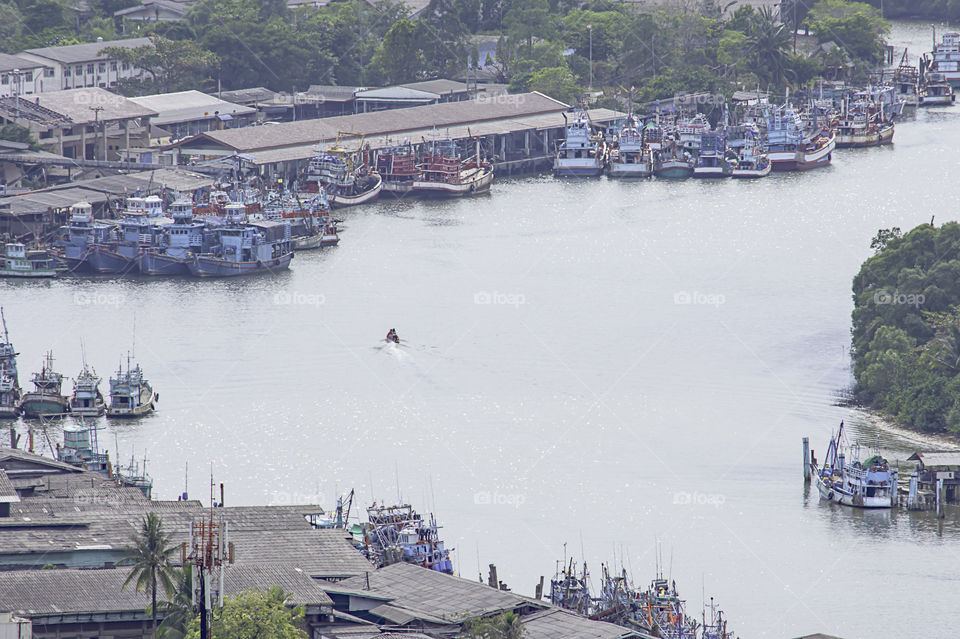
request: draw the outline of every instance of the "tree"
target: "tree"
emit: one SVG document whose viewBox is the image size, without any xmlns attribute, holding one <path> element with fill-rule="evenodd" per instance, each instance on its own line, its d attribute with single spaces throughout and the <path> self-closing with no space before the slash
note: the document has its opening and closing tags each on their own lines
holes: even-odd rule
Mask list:
<svg viewBox="0 0 960 639">
<path fill-rule="evenodd" d="M 260 590 L 249 590 L 225 599 L 223 608 L 215 612 L 211 628 L 211 639 L 306 639 L 307 635 L 301 628 L 303 624 L 304 610 L 300 607 L 290 608 L 287 603 L 288 596 L 278 587 L 274 586 L 265 592 Z M 194 618 L 185 639 L 200 639 L 199 620 Z"/>
<path fill-rule="evenodd" d="M 760 78 L 768 82 L 779 85 L 784 81 L 784 72 L 787 67 L 787 55 L 791 46 L 791 35 L 777 18 L 770 7 L 762 7 L 756 14 L 749 31 L 748 40 L 754 59 L 754 70 Z"/>
<path fill-rule="evenodd" d="M 518 613 L 508 611 L 496 616 L 478 619 L 467 622 L 464 637 L 471 639 L 522 639 L 525 629 Z"/>
<path fill-rule="evenodd" d="M 157 637 L 157 588 L 159 584 L 169 598 L 175 590 L 173 579 L 172 558 L 177 549 L 171 542 L 170 537 L 163 531 L 161 518 L 152 512 L 143 518 L 141 531 L 131 537 L 132 547 L 123 561 L 124 564 L 131 564 L 131 570 L 123 585 L 124 589 L 133 582 L 138 593 L 149 588 L 151 595 L 151 612 L 153 636 Z"/>
<path fill-rule="evenodd" d="M 219 58 L 213 53 L 203 49 L 196 43 L 189 40 L 175 41 L 157 34 L 151 34 L 151 44 L 134 48 L 108 47 L 104 48 L 101 53 L 140 69 L 149 74 L 140 79 L 136 88 L 142 91 L 152 91 L 162 93 L 195 88 L 202 83 L 219 64 Z"/>
<path fill-rule="evenodd" d="M 878 230 L 877 234 L 871 241 L 870 248 L 874 249 L 875 253 L 879 253 L 884 250 L 889 242 L 893 239 L 897 239 L 903 236 L 900 227 L 893 227 L 890 229 L 882 229 Z"/>
<path fill-rule="evenodd" d="M 421 45 L 421 40 L 417 24 L 404 17 L 393 24 L 384 39 L 382 46 L 375 56 L 375 61 L 381 70 L 386 82 L 392 84 L 398 84 L 417 80 L 424 69 L 424 55 Z"/>
<path fill-rule="evenodd" d="M 535 72 L 530 79 L 528 85 L 530 90 L 538 91 L 563 102 L 570 104 L 575 104 L 584 91 L 577 83 L 576 79 L 567 67 L 560 66 L 541 69 Z"/>
<path fill-rule="evenodd" d="M 510 36 L 527 43 L 528 53 L 532 54 L 534 38 L 550 39 L 553 35 L 554 29 L 554 21 L 547 0 L 514 0 L 511 8 L 504 18 L 504 25 L 507 29 Z"/>
<path fill-rule="evenodd" d="M 163 615 L 163 620 L 158 628 L 158 639 L 184 639 L 187 634 L 190 624 L 197 616 L 193 606 L 193 589 L 192 566 L 188 562 L 183 568 L 174 571 L 175 591 L 169 601 L 159 602 L 158 607 L 159 613 Z"/>
<path fill-rule="evenodd" d="M 0 52 L 13 53 L 16 49 L 17 43 L 22 32 L 23 18 L 19 9 L 14 2 L 0 0 Z"/>
<path fill-rule="evenodd" d="M 852 2 L 845 0 L 820 0 L 811 9 L 807 17 L 807 24 L 820 43 L 832 41 L 854 58 L 876 64 L 883 60 L 883 36 L 889 32 L 890 26 L 880 15 L 878 10 L 863 2 Z"/>
</svg>

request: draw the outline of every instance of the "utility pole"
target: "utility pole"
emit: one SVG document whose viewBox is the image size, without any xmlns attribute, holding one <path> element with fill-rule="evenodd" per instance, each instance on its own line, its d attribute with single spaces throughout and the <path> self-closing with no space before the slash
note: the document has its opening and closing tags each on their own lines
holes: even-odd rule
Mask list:
<svg viewBox="0 0 960 639">
<path fill-rule="evenodd" d="M 593 71 L 592 48 L 592 24 L 588 24 L 587 26 L 589 34 L 589 57 L 590 61 L 589 84 L 589 90 L 592 94 Z"/>
<path fill-rule="evenodd" d="M 100 130 L 100 126 L 99 115 L 102 110 L 104 110 L 104 107 L 98 105 L 89 107 L 95 114 L 95 130 Z M 101 135 L 103 138 L 103 160 L 107 160 L 107 156 L 105 128 L 101 131 Z M 94 153 L 94 159 L 96 159 L 96 150 Z M 84 157 L 86 155 L 84 150 Z M 96 148 L 96 141 L 95 144 L 95 150 Z"/>
</svg>

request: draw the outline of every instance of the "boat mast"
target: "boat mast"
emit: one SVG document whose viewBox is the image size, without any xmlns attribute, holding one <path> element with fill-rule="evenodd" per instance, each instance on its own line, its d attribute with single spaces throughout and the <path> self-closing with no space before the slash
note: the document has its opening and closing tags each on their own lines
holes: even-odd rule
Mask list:
<svg viewBox="0 0 960 639">
<path fill-rule="evenodd" d="M 0 307 L 0 321 L 2 321 L 2 324 L 4 336 L 4 343 L 9 345 L 9 340 L 5 318 L 2 307 Z"/>
</svg>

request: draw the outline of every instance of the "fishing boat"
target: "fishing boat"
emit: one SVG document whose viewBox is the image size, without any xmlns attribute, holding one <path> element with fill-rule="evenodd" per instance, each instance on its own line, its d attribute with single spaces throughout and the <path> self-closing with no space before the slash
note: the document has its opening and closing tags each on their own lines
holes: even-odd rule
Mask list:
<svg viewBox="0 0 960 639">
<path fill-rule="evenodd" d="M 339 135 L 336 143 L 328 148 L 319 152 L 309 163 L 305 180 L 308 192 L 318 192 L 321 187 L 326 189 L 331 205 L 350 206 L 371 202 L 376 199 L 382 191 L 383 179 L 378 173 L 368 171 L 366 165 L 360 158 L 361 151 L 352 152 L 341 146 Z"/>
<path fill-rule="evenodd" d="M 154 276 L 167 276 L 186 275 L 190 273 L 188 264 L 192 256 L 204 252 L 204 241 L 207 224 L 194 218 L 194 206 L 192 200 L 178 199 L 171 204 L 168 211 L 173 222 L 165 225 L 159 242 L 140 251 L 137 260 L 138 269 L 142 274 Z"/>
<path fill-rule="evenodd" d="M 741 142 L 738 146 L 737 157 L 731 172 L 731 177 L 738 179 L 753 179 L 765 177 L 770 174 L 772 169 L 771 164 L 762 144 L 760 131 L 755 124 L 742 125 Z"/>
<path fill-rule="evenodd" d="M 56 452 L 58 461 L 89 471 L 98 473 L 108 478 L 113 478 L 113 472 L 108 453 L 100 451 L 98 446 L 97 429 L 95 424 L 88 425 L 81 419 L 80 426 L 64 428 L 64 445 L 57 444 Z"/>
<path fill-rule="evenodd" d="M 909 64 L 908 59 L 907 50 L 905 49 L 899 65 L 894 72 L 893 79 L 893 83 L 895 94 L 899 100 L 903 103 L 904 108 L 916 108 L 919 104 L 919 72 L 918 68 Z"/>
<path fill-rule="evenodd" d="M 439 572 L 453 575 L 453 566 L 450 557 L 450 549 L 446 549 L 443 541 L 439 539 L 439 527 L 433 515 L 425 519 L 408 504 L 390 506 L 374 504 L 367 509 L 368 523 L 364 528 L 363 549 L 367 556 L 375 565 L 380 566 L 403 562 L 415 564 Z"/>
<path fill-rule="evenodd" d="M 680 147 L 675 139 L 671 139 L 664 142 L 661 150 L 654 152 L 654 175 L 659 178 L 672 179 L 685 179 L 693 176 L 696 160 L 690 152 Z"/>
<path fill-rule="evenodd" d="M 153 480 L 146 471 L 146 458 L 144 458 L 142 465 L 131 456 L 130 463 L 126 466 L 118 464 L 116 470 L 115 479 L 122 485 L 136 488 L 140 490 L 146 499 L 150 500 L 152 497 Z"/>
<path fill-rule="evenodd" d="M 108 418 L 127 417 L 138 417 L 149 413 L 155 410 L 158 396 L 144 376 L 139 363 L 131 368 L 131 357 L 128 353 L 126 371 L 121 364 L 118 368 L 116 375 L 110 378 L 110 402 L 106 412 Z"/>
<path fill-rule="evenodd" d="M 5 244 L 5 249 L 3 257 L 0 261 L 0 277 L 35 278 L 46 278 L 55 277 L 59 270 L 53 257 L 44 251 L 28 251 L 25 245 L 17 242 Z"/>
<path fill-rule="evenodd" d="M 111 226 L 94 220 L 91 204 L 82 201 L 71 206 L 68 223 L 60 229 L 61 236 L 54 244 L 55 255 L 63 262 L 67 270 L 72 272 L 91 271 L 88 259 L 93 246 L 108 241 Z"/>
<path fill-rule="evenodd" d="M 703 610 L 700 639 L 735 639 L 734 635 L 727 627 L 728 621 L 725 617 L 723 611 L 718 608 L 712 596 L 709 605 L 709 614 L 708 616 L 706 604 Z"/>
<path fill-rule="evenodd" d="M 837 148 L 869 147 L 892 143 L 894 132 L 894 124 L 887 116 L 882 102 L 874 102 L 865 91 L 856 94 L 854 101 L 844 98 L 839 116 L 830 125 L 835 132 Z"/>
<path fill-rule="evenodd" d="M 122 274 L 137 269 L 139 256 L 143 251 L 158 248 L 162 243 L 164 226 L 172 222 L 170 218 L 164 217 L 162 201 L 158 196 L 152 195 L 144 198 L 137 196 L 127 198 L 125 208 L 118 226 L 112 230 L 113 239 L 93 244 L 87 261 L 91 268 L 98 273 Z"/>
<path fill-rule="evenodd" d="M 805 132 L 800 114 L 787 104 L 773 111 L 767 119 L 767 131 L 766 152 L 774 171 L 793 171 L 808 170 L 829 165 L 832 159 L 832 153 L 836 145 L 835 135 L 828 129 L 824 130 L 815 125 L 809 134 Z"/>
<path fill-rule="evenodd" d="M 296 251 L 316 249 L 332 244 L 324 242 L 330 235 L 334 236 L 333 245 L 340 240 L 337 234 L 337 222 L 330 215 L 330 208 L 325 189 L 321 187 L 319 191 L 311 194 L 305 203 L 298 194 L 294 197 L 275 192 L 268 194 L 263 207 L 265 219 L 273 221 L 285 221 L 290 224 L 292 249 Z"/>
<path fill-rule="evenodd" d="M 578 570 L 573 558 L 564 561 L 561 569 L 559 565 L 550 583 L 550 601 L 552 605 L 584 615 L 590 615 L 593 609 L 593 599 L 590 594 L 589 581 L 589 573 L 585 561 L 582 566 L 582 570 Z"/>
<path fill-rule="evenodd" d="M 642 606 L 646 609 L 650 626 L 654 636 L 661 637 L 665 639 L 696 639 L 697 629 L 697 621 L 685 613 L 685 601 L 678 594 L 675 581 L 669 582 L 659 573 L 642 597 Z"/>
<path fill-rule="evenodd" d="M 565 131 L 565 138 L 557 148 L 553 166 L 554 175 L 558 177 L 572 177 L 577 176 L 586 177 L 599 176 L 603 172 L 607 158 L 607 149 L 602 137 L 593 135 L 590 126 L 589 117 L 584 109 L 578 109 L 574 115 L 572 123 L 568 121 Z"/>
<path fill-rule="evenodd" d="M 430 140 L 425 145 L 419 166 L 420 174 L 413 182 L 413 192 L 418 195 L 428 197 L 457 197 L 489 191 L 494 177 L 493 166 L 481 159 L 479 141 L 475 145 L 475 153 L 471 158 L 462 159 L 456 142 L 451 139 Z"/>
<path fill-rule="evenodd" d="M 616 142 L 609 154 L 608 173 L 611 177 L 649 177 L 653 172 L 651 152 L 644 143 L 644 128 L 637 118 L 631 113 L 617 133 Z"/>
<path fill-rule="evenodd" d="M 417 155 L 412 144 L 406 142 L 377 151 L 376 171 L 383 179 L 382 193 L 385 194 L 400 197 L 409 193 L 414 190 L 414 182 L 421 177 L 421 170 L 418 165 Z"/>
<path fill-rule="evenodd" d="M 694 168 L 693 177 L 698 178 L 720 178 L 729 177 L 732 172 L 732 167 L 726 156 L 726 142 L 725 131 L 706 131 L 701 134 L 696 164 Z"/>
<path fill-rule="evenodd" d="M 940 44 L 936 42 L 936 33 L 934 29 L 933 42 L 933 51 L 924 55 L 921 64 L 924 71 L 940 75 L 944 81 L 954 87 L 960 86 L 960 33 L 954 32 L 943 33 Z M 925 75 L 922 71 L 920 75 Z"/>
<path fill-rule="evenodd" d="M 20 411 L 21 392 L 16 359 L 18 354 L 10 341 L 2 307 L 0 307 L 0 320 L 3 330 L 3 341 L 0 345 L 0 419 L 16 418 Z"/>
<path fill-rule="evenodd" d="M 859 444 L 847 445 L 844 436 L 844 425 L 842 421 L 836 435 L 831 437 L 822 467 L 811 454 L 810 470 L 822 499 L 848 506 L 864 508 L 890 508 L 895 504 L 897 493 L 898 470 L 890 466 L 889 462 L 880 455 L 879 442 L 873 455 L 861 463 Z"/>
<path fill-rule="evenodd" d="M 68 398 L 61 394 L 63 375 L 53 369 L 53 356 L 51 351 L 46 354 L 41 371 L 32 375 L 31 382 L 34 386 L 34 390 L 23 394 L 21 402 L 21 412 L 27 417 L 36 417 L 48 415 L 56 415 L 68 412 L 70 403 Z"/>
<path fill-rule="evenodd" d="M 92 368 L 88 366 L 84 358 L 80 372 L 74 380 L 73 394 L 70 399 L 69 409 L 72 414 L 82 417 L 100 417 L 106 412 L 106 405 L 102 394 L 99 389 L 100 378 Z"/>
<path fill-rule="evenodd" d="M 214 229 L 216 238 L 211 245 L 210 251 L 196 255 L 187 264 L 192 275 L 200 277 L 222 277 L 274 272 L 288 268 L 293 257 L 290 226 L 289 222 L 262 221 L 248 222 L 245 203 L 235 202 L 226 206 L 226 219 L 223 226 Z"/>
<path fill-rule="evenodd" d="M 922 75 L 920 95 L 919 102 L 920 106 L 947 106 L 953 104 L 956 98 L 953 86 L 948 82 L 944 74 L 938 73 L 928 72 Z"/>
<path fill-rule="evenodd" d="M 690 152 L 696 152 L 700 148 L 702 136 L 710 131 L 710 124 L 705 115 L 698 113 L 693 117 L 682 122 L 677 125 L 676 132 L 679 147 Z"/>
</svg>

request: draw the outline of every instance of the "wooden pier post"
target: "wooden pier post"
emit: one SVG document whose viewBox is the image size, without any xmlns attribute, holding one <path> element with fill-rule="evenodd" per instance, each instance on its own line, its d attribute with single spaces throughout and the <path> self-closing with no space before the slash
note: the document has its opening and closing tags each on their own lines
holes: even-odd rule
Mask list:
<svg viewBox="0 0 960 639">
<path fill-rule="evenodd" d="M 811 479 L 810 462 L 810 454 L 809 437 L 802 437 L 803 451 L 803 474 L 805 483 L 809 483 Z"/>
<path fill-rule="evenodd" d="M 907 501 L 907 506 L 908 510 L 920 510 L 921 508 L 919 502 L 919 479 L 918 474 L 915 472 L 911 474 L 909 481 L 909 487 Z"/>
<path fill-rule="evenodd" d="M 944 506 L 944 479 L 937 479 L 936 484 L 936 511 L 938 519 L 942 519 L 945 517 Z"/>
<path fill-rule="evenodd" d="M 488 585 L 493 588 L 499 589 L 499 582 L 497 574 L 497 569 L 495 564 L 489 564 L 489 570 Z"/>
</svg>

